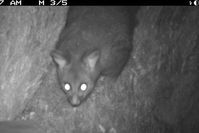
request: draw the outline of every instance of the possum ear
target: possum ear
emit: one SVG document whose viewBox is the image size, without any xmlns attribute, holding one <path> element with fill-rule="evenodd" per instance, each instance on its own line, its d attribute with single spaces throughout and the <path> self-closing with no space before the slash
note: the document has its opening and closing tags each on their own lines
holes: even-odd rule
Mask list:
<svg viewBox="0 0 199 133">
<path fill-rule="evenodd" d="M 63 57 L 61 53 L 55 50 L 56 51 L 52 51 L 51 54 L 51 56 L 53 60 L 59 67 L 60 68 L 62 69 L 67 63 L 66 59 Z"/>
<path fill-rule="evenodd" d="M 97 62 L 99 59 L 100 54 L 98 50 L 94 50 L 96 51 L 93 51 L 85 57 L 84 61 L 85 61 L 87 68 L 89 68 L 89 70 L 93 71 L 95 67 Z"/>
</svg>

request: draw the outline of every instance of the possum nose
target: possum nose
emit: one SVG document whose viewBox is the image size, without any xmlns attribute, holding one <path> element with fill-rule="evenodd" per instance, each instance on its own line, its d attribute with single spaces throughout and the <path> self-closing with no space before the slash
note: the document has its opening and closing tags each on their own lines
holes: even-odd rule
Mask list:
<svg viewBox="0 0 199 133">
<path fill-rule="evenodd" d="M 80 103 L 80 101 L 78 97 L 77 96 L 73 96 L 71 100 L 71 104 L 74 106 L 78 106 Z"/>
</svg>

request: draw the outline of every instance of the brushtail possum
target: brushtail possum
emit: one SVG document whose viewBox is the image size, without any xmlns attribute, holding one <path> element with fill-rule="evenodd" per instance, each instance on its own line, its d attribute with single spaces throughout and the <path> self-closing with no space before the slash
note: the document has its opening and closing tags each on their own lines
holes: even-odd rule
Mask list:
<svg viewBox="0 0 199 133">
<path fill-rule="evenodd" d="M 34 122 L 32 121 L 25 121 L 21 120 L 19 121 L 0 121 L 0 133 L 45 133 L 41 128 L 41 127 Z"/>
<path fill-rule="evenodd" d="M 77 106 L 87 99 L 94 89 L 96 83 L 100 76 L 107 76 L 116 80 L 123 69 L 129 58 L 132 50 L 132 37 L 133 29 L 135 26 L 135 15 L 138 8 L 136 7 L 123 7 L 97 6 L 93 6 L 83 7 L 71 6 L 68 12 L 67 21 L 65 26 L 61 31 L 59 39 L 55 48 L 51 53 L 52 58 L 56 65 L 57 69 L 58 80 L 62 88 L 66 94 L 68 101 L 72 106 Z"/>
</svg>

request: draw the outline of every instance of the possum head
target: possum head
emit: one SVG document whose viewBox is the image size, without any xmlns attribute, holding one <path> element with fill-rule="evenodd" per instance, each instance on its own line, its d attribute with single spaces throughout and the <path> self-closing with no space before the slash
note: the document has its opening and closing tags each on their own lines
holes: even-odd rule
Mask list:
<svg viewBox="0 0 199 133">
<path fill-rule="evenodd" d="M 51 54 L 52 58 L 55 63 L 57 67 L 57 72 L 58 80 L 62 89 L 65 93 L 67 97 L 68 102 L 73 106 L 78 106 L 87 99 L 95 87 L 96 82 L 99 77 L 100 73 L 98 69 L 98 64 L 100 55 L 98 50 L 95 50 L 90 52 L 83 55 L 82 57 L 78 58 L 73 57 L 68 51 L 67 55 L 63 55 L 61 52 L 57 51 L 53 51 Z"/>
</svg>

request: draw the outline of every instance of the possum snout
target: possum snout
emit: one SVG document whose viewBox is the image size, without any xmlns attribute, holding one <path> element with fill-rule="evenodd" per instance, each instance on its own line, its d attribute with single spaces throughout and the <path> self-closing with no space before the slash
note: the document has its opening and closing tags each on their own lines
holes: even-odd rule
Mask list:
<svg viewBox="0 0 199 133">
<path fill-rule="evenodd" d="M 78 96 L 76 95 L 72 96 L 68 98 L 69 103 L 73 106 L 77 106 L 80 105 L 81 102 Z"/>
</svg>

